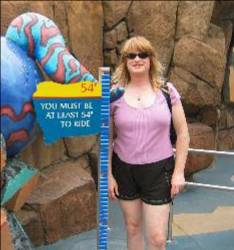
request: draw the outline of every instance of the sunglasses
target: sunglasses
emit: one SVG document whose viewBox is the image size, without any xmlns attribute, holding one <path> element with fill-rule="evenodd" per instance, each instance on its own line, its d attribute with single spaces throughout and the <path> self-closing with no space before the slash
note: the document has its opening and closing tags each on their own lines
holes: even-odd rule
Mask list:
<svg viewBox="0 0 234 250">
<path fill-rule="evenodd" d="M 137 56 L 141 59 L 145 59 L 150 56 L 147 54 L 149 53 L 143 52 L 139 53 L 130 53 L 126 55 L 127 58 L 132 60 L 136 58 Z"/>
</svg>

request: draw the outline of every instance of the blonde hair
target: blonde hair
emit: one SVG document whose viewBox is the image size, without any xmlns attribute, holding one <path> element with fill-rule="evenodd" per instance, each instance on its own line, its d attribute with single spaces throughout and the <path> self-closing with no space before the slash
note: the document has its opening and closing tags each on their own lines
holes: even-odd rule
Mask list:
<svg viewBox="0 0 234 250">
<path fill-rule="evenodd" d="M 114 73 L 112 78 L 112 82 L 115 84 L 116 83 L 120 86 L 124 86 L 129 83 L 130 79 L 130 75 L 127 68 L 126 61 L 126 55 L 129 53 L 137 51 L 141 52 L 145 52 L 149 55 L 150 61 L 150 67 L 149 74 L 151 83 L 153 88 L 161 88 L 164 83 L 163 76 L 162 78 L 163 72 L 163 68 L 160 62 L 158 61 L 155 50 L 152 45 L 147 39 L 142 36 L 136 36 L 127 40 L 123 46 L 121 50 L 121 56 L 120 54 L 119 64 L 116 69 Z"/>
</svg>

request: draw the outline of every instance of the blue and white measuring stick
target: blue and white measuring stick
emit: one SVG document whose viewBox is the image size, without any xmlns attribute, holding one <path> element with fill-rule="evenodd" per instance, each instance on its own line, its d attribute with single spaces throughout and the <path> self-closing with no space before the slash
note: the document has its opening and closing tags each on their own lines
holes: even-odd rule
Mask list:
<svg viewBox="0 0 234 250">
<path fill-rule="evenodd" d="M 110 96 L 110 69 L 106 67 L 99 68 L 99 82 L 101 82 L 102 86 L 101 112 L 101 123 L 100 144 L 99 167 L 99 184 L 98 189 L 99 193 L 98 216 L 98 250 L 108 250 L 108 213 L 109 209 L 108 186 L 108 176 L 109 154 L 109 130 Z"/>
</svg>

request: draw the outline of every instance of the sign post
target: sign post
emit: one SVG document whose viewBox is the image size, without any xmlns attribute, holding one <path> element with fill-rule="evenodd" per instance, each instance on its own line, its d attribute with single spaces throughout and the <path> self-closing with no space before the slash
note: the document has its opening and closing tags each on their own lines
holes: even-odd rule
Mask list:
<svg viewBox="0 0 234 250">
<path fill-rule="evenodd" d="M 96 134 L 100 134 L 100 141 L 99 164 L 98 170 L 99 174 L 98 189 L 99 194 L 97 218 L 98 231 L 97 240 L 97 250 L 107 250 L 108 244 L 108 176 L 109 154 L 109 132 L 110 86 L 110 69 L 106 67 L 101 67 L 99 70 L 99 82 L 81 82 L 69 84 L 61 84 L 53 82 L 43 82 L 37 85 L 37 90 L 33 96 L 33 100 L 38 122 L 43 131 L 45 144 L 53 143 L 64 137 L 83 136 Z"/>
<path fill-rule="evenodd" d="M 99 170 L 98 194 L 99 192 L 98 215 L 98 250 L 108 250 L 108 213 L 109 209 L 108 196 L 108 176 L 109 154 L 109 121 L 110 99 L 110 72 L 109 68 L 103 67 L 99 69 L 99 82 L 101 82 L 102 88 L 101 111 L 101 121 L 100 144 Z"/>
</svg>

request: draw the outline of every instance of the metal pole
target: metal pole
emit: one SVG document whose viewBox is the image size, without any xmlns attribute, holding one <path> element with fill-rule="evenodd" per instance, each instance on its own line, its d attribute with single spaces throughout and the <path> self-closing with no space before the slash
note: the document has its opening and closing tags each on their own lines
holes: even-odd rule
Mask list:
<svg viewBox="0 0 234 250">
<path fill-rule="evenodd" d="M 172 201 L 169 206 L 170 208 L 169 214 L 168 225 L 168 232 L 167 239 L 167 243 L 171 243 L 173 239 L 172 238 L 172 231 L 173 215 L 173 201 Z"/>
<path fill-rule="evenodd" d="M 215 185 L 200 183 L 189 182 L 185 182 L 185 185 L 190 186 L 200 187 L 214 189 L 229 191 L 234 191 L 234 187 L 230 187 L 226 186 Z"/>
<path fill-rule="evenodd" d="M 234 152 L 224 151 L 209 150 L 205 149 L 201 149 L 189 148 L 188 151 L 189 152 L 203 154 L 208 154 L 221 155 L 234 156 Z M 176 152 L 176 149 L 173 149 L 174 152 Z"/>
</svg>

